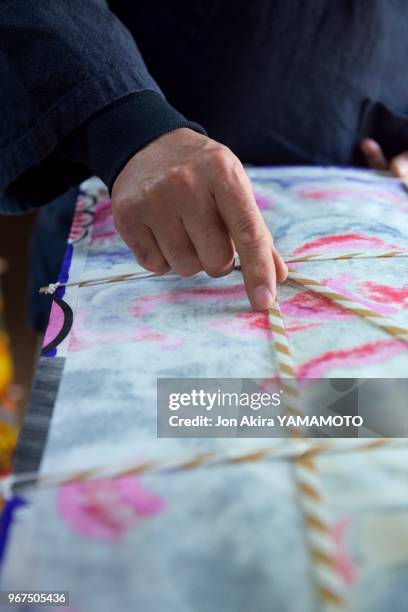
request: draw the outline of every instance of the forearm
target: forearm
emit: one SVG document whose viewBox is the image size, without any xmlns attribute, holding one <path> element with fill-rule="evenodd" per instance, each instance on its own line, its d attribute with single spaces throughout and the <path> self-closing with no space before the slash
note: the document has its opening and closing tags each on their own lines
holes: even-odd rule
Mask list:
<svg viewBox="0 0 408 612">
<path fill-rule="evenodd" d="M 147 90 L 131 94 L 113 103 L 93 116 L 64 141 L 60 147 L 58 153 L 68 160 L 82 163 L 94 174 L 102 178 L 110 190 L 116 177 L 130 158 L 147 144 L 162 135 L 175 129 L 186 127 L 205 134 L 203 128 L 195 123 L 188 120 L 171 106 L 166 101 L 159 93 L 151 90 Z"/>
<path fill-rule="evenodd" d="M 53 198 L 88 173 L 102 173 L 105 180 L 111 182 L 126 157 L 157 135 L 188 122 L 165 102 L 159 87 L 149 74 L 132 36 L 118 19 L 112 14 L 104 0 L 42 0 L 3 0 L 0 15 L 0 67 L 5 84 L 0 114 L 2 129 L 0 136 L 0 209 L 6 212 L 18 212 L 29 205 L 23 200 L 38 177 L 34 205 L 44 204 L 51 193 Z M 126 97 L 138 93 L 143 94 L 131 113 Z M 44 188 L 41 181 L 52 168 L 52 189 Z M 128 108 L 120 120 L 112 109 L 114 104 Z M 135 140 L 133 151 L 124 135 Z M 102 110 L 111 106 L 106 116 Z M 108 156 L 102 158 L 105 148 Z"/>
</svg>

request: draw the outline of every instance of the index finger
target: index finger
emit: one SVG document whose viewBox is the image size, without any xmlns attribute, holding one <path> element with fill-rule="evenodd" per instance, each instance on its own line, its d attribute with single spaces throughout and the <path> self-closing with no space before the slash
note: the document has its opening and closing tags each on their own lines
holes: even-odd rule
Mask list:
<svg viewBox="0 0 408 612">
<path fill-rule="evenodd" d="M 234 163 L 221 178 L 218 172 L 214 182 L 214 195 L 217 208 L 231 236 L 239 255 L 246 288 L 252 306 L 258 310 L 266 310 L 272 306 L 276 297 L 276 272 L 272 249 L 273 241 L 270 233 L 259 210 L 254 197 L 249 178 L 241 164 Z"/>
</svg>

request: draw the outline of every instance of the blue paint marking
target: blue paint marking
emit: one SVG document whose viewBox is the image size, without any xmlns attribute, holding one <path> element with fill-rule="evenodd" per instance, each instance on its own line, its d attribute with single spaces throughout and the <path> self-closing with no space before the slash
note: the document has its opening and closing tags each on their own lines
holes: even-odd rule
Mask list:
<svg viewBox="0 0 408 612">
<path fill-rule="evenodd" d="M 387 181 L 387 189 L 397 192 L 404 191 L 404 187 L 401 182 L 395 179 L 395 177 L 378 175 L 375 171 L 369 169 L 350 166 L 337 167 L 329 165 L 310 166 L 316 170 L 341 170 L 350 171 L 350 175 L 341 176 L 340 179 L 346 182 L 356 183 L 373 186 L 383 186 Z M 315 175 L 309 177 L 302 175 L 302 170 L 309 170 L 309 166 L 300 166 L 297 173 L 287 177 L 254 175 L 257 181 L 267 183 L 274 183 L 283 188 L 289 188 L 323 179 L 328 184 L 334 181 L 338 181 L 339 176 L 327 176 L 323 172 L 321 176 Z M 272 166 L 263 166 L 262 169 L 285 170 L 291 166 L 277 165 Z M 246 168 L 251 176 L 251 167 Z"/>
<path fill-rule="evenodd" d="M 0 517 L 0 566 L 4 559 L 9 532 L 13 521 L 15 518 L 15 513 L 17 509 L 27 504 L 28 502 L 22 498 L 17 496 L 13 496 L 13 497 L 6 501 L 6 503 L 2 513 Z"/>
<path fill-rule="evenodd" d="M 73 245 L 69 244 L 66 250 L 61 268 L 60 274 L 58 280 L 61 283 L 67 283 L 69 276 L 69 271 L 72 259 L 73 251 Z M 65 287 L 59 287 L 56 292 L 57 296 L 61 298 L 65 295 Z"/>
</svg>

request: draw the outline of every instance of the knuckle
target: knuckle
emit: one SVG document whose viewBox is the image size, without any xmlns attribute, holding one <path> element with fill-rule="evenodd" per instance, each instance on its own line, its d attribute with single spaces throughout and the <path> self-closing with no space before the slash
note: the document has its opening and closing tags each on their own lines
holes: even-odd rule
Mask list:
<svg viewBox="0 0 408 612">
<path fill-rule="evenodd" d="M 164 182 L 166 186 L 170 186 L 174 188 L 191 188 L 194 180 L 194 176 L 192 171 L 187 164 L 181 164 L 174 167 L 167 171 L 163 182 Z"/>
<path fill-rule="evenodd" d="M 161 260 L 163 261 L 152 264 L 150 270 L 155 273 L 159 274 L 163 274 L 168 271 L 169 271 L 170 267 L 169 266 L 165 260 Z"/>
<path fill-rule="evenodd" d="M 140 265 L 147 270 L 156 273 L 163 273 L 169 269 L 169 267 L 167 263 L 161 254 L 142 247 L 138 248 L 136 247 L 134 250 L 135 257 Z"/>
<path fill-rule="evenodd" d="M 124 195 L 120 194 L 112 197 L 112 207 L 117 217 L 121 217 L 126 214 L 130 207 L 131 203 L 131 199 L 128 195 Z"/>
<path fill-rule="evenodd" d="M 209 149 L 208 154 L 208 159 L 213 165 L 221 167 L 228 163 L 229 157 L 229 152 L 227 148 L 223 146 L 212 147 L 214 148 Z"/>
<path fill-rule="evenodd" d="M 229 255 L 219 255 L 212 258 L 211 261 L 204 262 L 204 269 L 208 275 L 215 278 L 224 276 L 228 274 L 231 270 L 233 266 L 234 259 L 233 252 Z"/>
<path fill-rule="evenodd" d="M 229 148 L 223 145 L 219 145 L 211 150 L 210 156 L 211 162 L 218 174 L 228 179 L 233 177 L 237 174 L 241 173 L 242 169 L 242 165 L 238 158 L 235 156 Z"/>
<path fill-rule="evenodd" d="M 199 262 L 195 260 L 185 261 L 177 263 L 173 268 L 175 272 L 181 276 L 186 277 L 192 276 L 199 272 L 202 268 Z"/>
<path fill-rule="evenodd" d="M 126 233 L 130 226 L 134 225 L 140 221 L 140 214 L 143 209 L 140 205 L 140 201 L 137 197 L 123 196 L 116 196 L 115 200 L 112 197 L 112 203 L 113 219 L 115 227 L 120 233 Z"/>
<path fill-rule="evenodd" d="M 141 186 L 139 196 L 137 200 L 139 204 L 147 203 L 148 202 L 152 200 L 154 195 L 154 186 L 150 183 L 146 183 Z"/>
<path fill-rule="evenodd" d="M 264 241 L 266 236 L 265 229 L 263 225 L 256 214 L 247 213 L 247 214 L 240 217 L 235 223 L 232 229 L 233 232 L 236 237 L 237 242 L 244 246 L 256 246 Z"/>
<path fill-rule="evenodd" d="M 167 251 L 173 262 L 182 262 L 189 259 L 191 255 L 188 249 L 182 242 L 178 243 L 174 241 L 167 240 Z"/>
<path fill-rule="evenodd" d="M 121 235 L 125 233 L 128 225 L 128 214 L 123 212 L 123 210 L 118 210 L 117 208 L 115 212 L 114 210 L 113 219 L 114 227 Z"/>
<path fill-rule="evenodd" d="M 150 264 L 150 265 L 154 264 L 155 259 L 151 251 L 147 249 L 142 246 L 135 245 L 133 250 L 136 258 L 139 264 L 145 267 Z"/>
<path fill-rule="evenodd" d="M 166 251 L 173 271 L 182 276 L 191 276 L 200 270 L 201 266 L 196 255 L 189 246 L 181 241 L 178 243 L 174 242 L 168 242 Z"/>
<path fill-rule="evenodd" d="M 223 163 L 230 158 L 232 154 L 231 150 L 226 146 L 219 143 L 214 146 L 209 147 L 208 152 L 209 157 L 213 162 L 218 163 Z"/>
<path fill-rule="evenodd" d="M 224 276 L 225 276 L 230 272 L 230 268 L 229 268 L 225 266 L 224 267 L 218 266 L 207 266 L 206 265 L 205 270 L 208 275 L 213 278 L 218 278 Z"/>
</svg>

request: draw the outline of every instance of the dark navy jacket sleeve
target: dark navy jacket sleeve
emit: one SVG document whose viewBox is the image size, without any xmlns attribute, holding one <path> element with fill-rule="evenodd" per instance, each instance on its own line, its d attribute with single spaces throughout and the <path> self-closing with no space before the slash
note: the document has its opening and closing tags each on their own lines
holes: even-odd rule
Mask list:
<svg viewBox="0 0 408 612">
<path fill-rule="evenodd" d="M 146 67 L 133 38 L 119 19 L 115 17 L 103 0 L 0 0 L 0 59 L 1 89 L 0 112 L 0 211 L 9 213 L 20 212 L 45 203 L 92 173 L 99 173 L 109 184 L 130 156 L 152 139 L 172 129 L 185 126 L 200 130 L 199 126 L 190 123 L 167 102 Z M 101 164 L 100 158 L 103 140 L 109 150 Z M 105 125 L 117 134 L 109 146 L 110 136 L 104 129 Z M 115 142 L 123 147 L 115 150 Z M 126 131 L 128 138 L 121 137 Z"/>
</svg>

